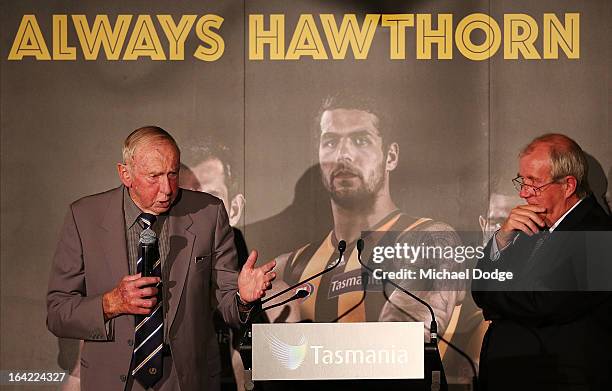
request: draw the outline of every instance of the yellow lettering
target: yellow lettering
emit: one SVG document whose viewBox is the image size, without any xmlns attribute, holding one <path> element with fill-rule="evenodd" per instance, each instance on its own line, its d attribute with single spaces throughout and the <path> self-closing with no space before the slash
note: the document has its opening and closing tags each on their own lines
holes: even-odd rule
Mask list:
<svg viewBox="0 0 612 391">
<path fill-rule="evenodd" d="M 218 34 L 212 31 L 211 28 L 219 30 L 224 20 L 222 16 L 212 15 L 205 15 L 200 18 L 196 26 L 196 35 L 204 42 L 210 46 L 207 47 L 199 45 L 194 54 L 194 57 L 204 61 L 215 61 L 223 55 L 225 47 L 223 38 Z"/>
<path fill-rule="evenodd" d="M 169 43 L 169 60 L 184 60 L 184 43 L 196 19 L 197 15 L 183 15 L 178 25 L 175 24 L 171 15 L 157 15 L 157 18 L 160 23 Z"/>
<path fill-rule="evenodd" d="M 149 15 L 139 15 L 135 23 L 134 28 L 123 57 L 124 60 L 135 60 L 142 56 L 150 57 L 153 60 L 165 60 L 166 57 L 151 18 Z"/>
<path fill-rule="evenodd" d="M 414 26 L 414 15 L 410 14 L 383 14 L 381 25 L 390 28 L 390 59 L 405 59 L 406 57 L 405 28 Z"/>
<path fill-rule="evenodd" d="M 366 59 L 368 54 L 377 25 L 380 18 L 380 14 L 367 14 L 361 29 L 354 14 L 345 14 L 342 21 L 340 28 L 338 28 L 333 14 L 321 14 L 320 17 L 333 59 L 344 59 L 350 42 L 351 47 L 355 59 Z"/>
<path fill-rule="evenodd" d="M 580 14 L 576 13 L 565 13 L 565 26 L 563 26 L 557 17 L 551 13 L 545 13 L 543 20 L 544 33 L 543 50 L 545 59 L 558 59 L 558 50 L 560 46 L 568 59 L 576 59 L 580 58 L 580 45 L 579 36 Z"/>
<path fill-rule="evenodd" d="M 22 19 L 7 60 L 20 60 L 25 56 L 32 56 L 39 60 L 50 60 L 51 58 L 50 54 L 45 42 L 41 31 L 36 19 L 35 15 L 24 15 Z"/>
<path fill-rule="evenodd" d="M 76 60 L 76 48 L 68 46 L 68 35 L 67 30 L 68 20 L 67 15 L 53 15 L 53 60 Z"/>
<path fill-rule="evenodd" d="M 264 30 L 264 16 L 259 14 L 249 15 L 249 60 L 264 60 L 264 45 L 270 45 L 270 60 L 283 60 L 285 47 L 284 34 L 284 15 L 280 14 L 274 14 L 270 15 L 270 30 Z"/>
<path fill-rule="evenodd" d="M 494 55 L 501 45 L 501 30 L 496 21 L 486 14 L 478 13 L 474 13 L 463 18 L 457 26 L 455 33 L 455 39 L 457 47 L 462 54 L 467 58 L 472 60 L 479 61 L 487 59 Z M 474 44 L 471 38 L 471 33 L 477 29 L 483 30 L 485 37 L 483 44 Z"/>
<path fill-rule="evenodd" d="M 534 43 L 538 36 L 538 26 L 536 22 L 531 16 L 524 14 L 504 14 L 504 59 L 518 59 L 519 51 L 525 59 L 539 59 L 541 58 L 534 45 Z"/>
<path fill-rule="evenodd" d="M 109 20 L 107 15 L 97 15 L 94 21 L 92 29 L 90 29 L 85 15 L 72 15 L 74 26 L 83 51 L 85 60 L 97 60 L 100 47 L 102 44 L 107 60 L 118 60 L 123 46 L 132 17 L 131 15 L 118 15 L 114 28 L 111 28 Z"/>
<path fill-rule="evenodd" d="M 291 41 L 285 58 L 288 60 L 297 60 L 302 56 L 311 56 L 315 59 L 328 59 L 327 55 L 313 17 L 311 14 L 302 14 L 299 19 Z"/>
<path fill-rule="evenodd" d="M 432 55 L 431 44 L 437 44 L 438 54 L 438 59 L 452 59 L 452 14 L 438 14 L 438 29 L 432 29 L 431 14 L 417 14 L 416 59 L 431 59 Z"/>
</svg>

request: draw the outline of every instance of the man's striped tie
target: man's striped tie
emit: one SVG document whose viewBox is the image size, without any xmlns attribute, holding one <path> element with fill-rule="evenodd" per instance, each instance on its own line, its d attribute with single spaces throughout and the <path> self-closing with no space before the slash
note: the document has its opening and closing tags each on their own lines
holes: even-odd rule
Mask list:
<svg viewBox="0 0 612 391">
<path fill-rule="evenodd" d="M 157 305 L 149 316 L 142 316 L 136 315 L 135 340 L 133 358 L 133 363 L 132 376 L 141 383 L 144 388 L 146 389 L 152 386 L 162 377 L 163 329 L 163 310 L 161 284 L 158 283 Z M 139 258 L 137 262 L 137 272 L 142 273 L 145 267 L 143 260 L 143 248 L 142 243 L 148 239 L 156 237 L 155 233 L 151 230 L 151 226 L 155 223 L 156 216 L 147 213 L 143 213 L 139 216 L 139 220 L 143 223 L 144 227 L 139 246 Z M 150 276 L 161 277 L 161 264 L 157 242 L 155 239 L 152 245 L 154 249 L 152 259 L 146 259 L 153 262 Z"/>
</svg>

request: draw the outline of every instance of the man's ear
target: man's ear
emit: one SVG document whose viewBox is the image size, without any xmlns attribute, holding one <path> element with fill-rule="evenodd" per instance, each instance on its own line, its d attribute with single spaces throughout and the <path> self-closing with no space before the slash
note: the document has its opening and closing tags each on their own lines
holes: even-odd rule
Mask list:
<svg viewBox="0 0 612 391">
<path fill-rule="evenodd" d="M 132 183 L 132 180 L 130 172 L 126 164 L 121 163 L 117 163 L 118 174 L 121 181 L 124 185 L 126 188 L 130 188 Z"/>
<path fill-rule="evenodd" d="M 388 148 L 386 159 L 386 171 L 392 171 L 396 168 L 398 164 L 399 154 L 399 146 L 398 144 L 394 142 L 394 143 L 390 144 Z"/>
<path fill-rule="evenodd" d="M 230 202 L 229 215 L 229 220 L 230 226 L 234 227 L 239 223 L 243 213 L 245 205 L 245 197 L 240 193 L 234 196 Z"/>
<path fill-rule="evenodd" d="M 577 181 L 575 177 L 573 176 L 567 176 L 566 179 L 565 197 L 568 198 L 575 194 L 577 186 Z"/>
<path fill-rule="evenodd" d="M 481 215 L 479 215 L 479 224 L 482 231 L 485 232 L 485 229 L 487 225 L 487 219 Z"/>
</svg>

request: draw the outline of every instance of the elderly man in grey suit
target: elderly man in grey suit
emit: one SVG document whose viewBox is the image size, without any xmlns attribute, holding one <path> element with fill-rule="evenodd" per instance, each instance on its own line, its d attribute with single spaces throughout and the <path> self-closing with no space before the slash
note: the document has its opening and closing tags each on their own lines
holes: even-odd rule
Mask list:
<svg viewBox="0 0 612 391">
<path fill-rule="evenodd" d="M 181 152 L 172 136 L 161 128 L 148 126 L 136 130 L 124 141 L 123 162 L 117 165 L 122 187 L 78 200 L 69 207 L 51 270 L 47 300 L 49 329 L 59 337 L 85 340 L 81 358 L 81 385 L 83 390 L 213 390 L 218 388 L 219 356 L 212 319 L 214 311 L 218 311 L 227 323 L 235 327 L 247 321 L 251 309 L 270 287 L 275 275 L 272 262 L 255 269 L 257 254 L 254 250 L 239 274 L 232 232 L 223 203 L 213 196 L 177 188 Z M 154 259 L 151 276 L 142 276 L 142 241 L 146 242 L 153 237 Z"/>
</svg>

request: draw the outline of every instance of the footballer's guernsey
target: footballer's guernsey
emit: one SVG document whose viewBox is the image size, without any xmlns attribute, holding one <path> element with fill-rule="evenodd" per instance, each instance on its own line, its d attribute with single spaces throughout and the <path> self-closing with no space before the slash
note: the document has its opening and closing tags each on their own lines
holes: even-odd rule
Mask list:
<svg viewBox="0 0 612 391">
<path fill-rule="evenodd" d="M 362 269 L 357 257 L 356 242 L 348 243 L 342 260 L 335 269 L 316 278 L 302 287 L 311 293 L 300 303 L 302 319 L 317 322 L 331 322 L 359 303 L 363 295 L 363 288 L 361 279 Z M 334 264 L 337 260 L 337 239 L 331 231 L 318 247 L 309 244 L 299 249 L 290 255 L 283 277 L 288 284 L 292 285 L 313 275 Z M 367 264 L 373 248 L 379 243 L 392 243 L 405 232 L 419 230 L 432 219 L 410 217 L 395 210 L 364 234 L 365 250 L 362 256 L 362 261 Z M 339 322 L 354 322 L 377 321 L 386 299 L 394 289 L 390 286 L 383 287 L 383 281 L 374 279 L 369 273 L 366 299 L 354 309 L 341 318 Z"/>
</svg>

